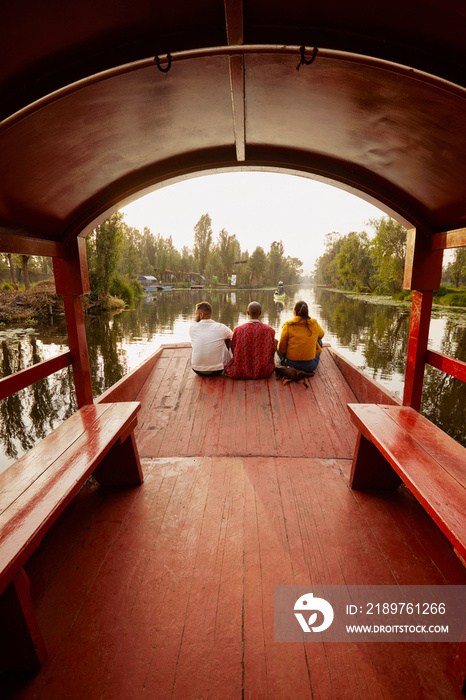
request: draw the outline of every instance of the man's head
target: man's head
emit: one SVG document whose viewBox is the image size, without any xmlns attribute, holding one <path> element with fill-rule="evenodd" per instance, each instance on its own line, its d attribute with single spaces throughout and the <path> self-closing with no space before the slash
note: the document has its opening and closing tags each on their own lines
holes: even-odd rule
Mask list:
<svg viewBox="0 0 466 700">
<path fill-rule="evenodd" d="M 256 301 L 254 301 L 249 304 L 247 313 L 251 319 L 257 319 L 260 317 L 261 313 L 261 305 Z"/>
<path fill-rule="evenodd" d="M 196 322 L 205 319 L 210 319 L 212 316 L 212 307 L 208 301 L 202 301 L 196 305 L 195 312 L 195 318 Z"/>
</svg>

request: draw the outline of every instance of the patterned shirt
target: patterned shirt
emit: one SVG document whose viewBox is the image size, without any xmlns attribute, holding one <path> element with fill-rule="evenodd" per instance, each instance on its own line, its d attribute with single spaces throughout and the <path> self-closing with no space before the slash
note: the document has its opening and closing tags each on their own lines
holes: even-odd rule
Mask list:
<svg viewBox="0 0 466 700">
<path fill-rule="evenodd" d="M 233 378 L 244 379 L 255 379 L 268 377 L 274 372 L 275 366 L 274 360 L 275 344 L 275 330 L 270 326 L 255 319 L 239 326 L 234 330 L 230 348 L 233 352 L 233 359 L 225 366 L 225 374 Z"/>
</svg>

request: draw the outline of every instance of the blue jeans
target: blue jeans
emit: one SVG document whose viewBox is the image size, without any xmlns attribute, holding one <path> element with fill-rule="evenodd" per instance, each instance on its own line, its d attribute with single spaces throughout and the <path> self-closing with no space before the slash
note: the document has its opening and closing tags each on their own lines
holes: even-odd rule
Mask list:
<svg viewBox="0 0 466 700">
<path fill-rule="evenodd" d="M 314 359 L 307 361 L 292 361 L 287 359 L 285 355 L 278 353 L 281 360 L 281 366 L 287 366 L 292 367 L 305 372 L 310 373 L 315 371 L 318 365 L 320 358 L 320 353 L 316 355 Z M 322 342 L 321 338 L 318 338 L 318 343 L 322 348 Z"/>
</svg>

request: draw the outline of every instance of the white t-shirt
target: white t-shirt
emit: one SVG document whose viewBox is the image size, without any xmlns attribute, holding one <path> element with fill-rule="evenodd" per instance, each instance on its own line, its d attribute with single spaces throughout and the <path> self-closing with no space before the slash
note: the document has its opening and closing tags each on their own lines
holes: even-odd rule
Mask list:
<svg viewBox="0 0 466 700">
<path fill-rule="evenodd" d="M 225 325 L 217 322 L 212 319 L 203 319 L 189 327 L 189 334 L 192 346 L 192 368 L 199 371 L 206 372 L 222 370 L 227 363 L 232 358 L 224 342 L 225 339 L 232 338 L 233 332 Z"/>
</svg>

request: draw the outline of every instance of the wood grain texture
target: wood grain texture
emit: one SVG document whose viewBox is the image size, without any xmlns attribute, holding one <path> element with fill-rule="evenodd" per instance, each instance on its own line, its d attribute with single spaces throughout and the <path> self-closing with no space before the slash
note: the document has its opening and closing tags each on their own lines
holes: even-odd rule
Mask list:
<svg viewBox="0 0 466 700">
<path fill-rule="evenodd" d="M 40 674 L 14 691 L 16 699 L 62 698 L 64 687 L 71 699 L 96 698 L 111 700 L 142 698 L 284 698 L 405 700 L 407 688 L 419 700 L 447 700 L 461 697 L 451 678 L 457 644 L 278 644 L 273 639 L 274 586 L 280 584 L 388 585 L 466 583 L 466 572 L 444 535 L 406 488 L 374 494 L 350 489 L 348 478 L 358 430 L 350 421 L 346 404 L 354 400 L 329 355 L 324 356 L 308 390 L 301 384 L 284 386 L 277 380 L 234 381 L 221 377 L 202 379 L 190 371 L 189 351 L 166 349 L 141 390 L 142 407 L 137 442 L 146 455 L 142 461 L 146 481 L 137 489 L 101 489 L 87 485 L 48 534 L 27 566 L 36 602 L 36 614 L 50 654 Z"/>
<path fill-rule="evenodd" d="M 1 495 L 0 502 L 0 591 L 4 590 L 35 549 L 47 530 L 63 511 L 86 480 L 120 437 L 131 439 L 127 434 L 135 419 L 139 406 L 136 401 L 125 404 L 103 404 L 99 406 L 86 406 L 40 442 L 0 476 Z M 119 465 L 116 457 L 118 473 L 123 473 L 126 468 Z M 133 475 L 137 466 L 132 461 L 129 465 Z M 125 448 L 130 457 L 134 445 Z M 142 483 L 136 479 L 133 483 Z"/>
<path fill-rule="evenodd" d="M 353 420 L 363 435 L 383 456 L 452 543 L 462 557 L 466 557 L 466 449 L 410 407 L 385 406 L 366 404 L 349 404 L 348 407 Z M 352 483 L 357 488 L 376 488 L 376 467 L 370 454 L 357 452 L 353 466 Z M 365 481 L 362 471 L 369 475 L 369 479 Z"/>
<path fill-rule="evenodd" d="M 77 502 L 83 513 L 82 532 L 75 536 L 79 511 L 67 512 L 39 549 L 32 571 L 62 537 L 70 520 L 70 550 L 61 549 L 61 563 L 49 583 L 45 581 L 35 610 L 50 653 L 41 673 L 20 689 L 17 698 L 60 697 L 64 687 L 71 698 L 233 698 L 357 698 L 405 700 L 407 687 L 415 689 L 415 698 L 459 698 L 449 677 L 457 649 L 446 644 L 277 644 L 273 637 L 274 585 L 331 583 L 335 585 L 466 583 L 466 574 L 436 526 L 406 490 L 383 494 L 379 504 L 362 492 L 351 491 L 343 468 L 349 460 L 310 458 L 196 456 L 144 460 L 145 482 L 138 490 L 110 491 L 103 502 L 95 500 L 95 513 L 90 519 L 84 498 Z M 438 555 L 434 561 L 427 550 L 431 542 Z M 57 602 L 63 614 L 56 615 Z"/>
<path fill-rule="evenodd" d="M 285 386 L 273 376 L 268 379 L 252 380 L 232 380 L 224 376 L 208 378 L 200 377 L 190 370 L 190 348 L 180 348 L 175 351 L 168 348 L 163 351 L 151 375 L 137 396 L 142 406 L 139 427 L 136 432 L 140 455 L 146 458 L 154 457 L 207 455 L 278 456 L 307 456 L 351 458 L 357 432 L 349 419 L 346 404 L 356 399 L 330 356 L 324 352 L 317 371 L 307 388 L 301 383 L 292 383 Z"/>
</svg>

